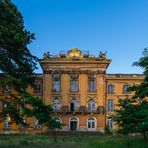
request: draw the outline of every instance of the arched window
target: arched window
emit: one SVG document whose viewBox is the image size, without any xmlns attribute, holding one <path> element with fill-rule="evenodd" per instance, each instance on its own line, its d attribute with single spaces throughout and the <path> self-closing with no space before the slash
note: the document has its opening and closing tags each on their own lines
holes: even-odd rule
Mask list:
<svg viewBox="0 0 148 148">
<path fill-rule="evenodd" d="M 96 92 L 96 75 L 94 74 L 89 74 L 88 77 L 88 92 Z"/>
<path fill-rule="evenodd" d="M 95 101 L 92 99 L 91 98 L 88 102 L 88 111 L 95 111 L 96 109 L 95 105 Z"/>
<path fill-rule="evenodd" d="M 53 79 L 52 86 L 52 91 L 55 92 L 60 92 L 60 89 L 61 85 L 60 87 L 61 83 L 61 79 L 60 74 L 53 74 L 52 81 Z"/>
<path fill-rule="evenodd" d="M 73 92 L 78 92 L 78 74 L 74 73 L 70 75 L 70 91 Z"/>
<path fill-rule="evenodd" d="M 36 119 L 35 118 L 34 127 L 35 128 L 41 128 L 41 125 L 40 125 L 38 120 Z"/>
<path fill-rule="evenodd" d="M 96 119 L 91 117 L 92 118 L 87 119 L 87 129 L 90 131 L 95 131 L 96 129 Z"/>
<path fill-rule="evenodd" d="M 73 98 L 70 103 L 70 110 L 72 111 L 76 111 L 77 109 L 77 100 L 74 98 Z"/>
<path fill-rule="evenodd" d="M 53 119 L 57 122 L 61 123 L 61 121 L 59 117 L 54 117 Z"/>
<path fill-rule="evenodd" d="M 61 103 L 58 97 L 55 97 L 54 101 L 53 99 L 52 107 L 54 111 L 60 110 L 61 108 Z"/>
</svg>

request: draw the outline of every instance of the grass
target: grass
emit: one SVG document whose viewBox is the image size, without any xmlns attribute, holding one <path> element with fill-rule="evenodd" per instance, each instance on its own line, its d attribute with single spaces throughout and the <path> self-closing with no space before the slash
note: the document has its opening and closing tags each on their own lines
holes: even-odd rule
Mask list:
<svg viewBox="0 0 148 148">
<path fill-rule="evenodd" d="M 35 135 L 31 135 L 27 136 L 27 135 L 22 136 L 8 135 L 0 135 L 0 148 L 148 148 L 148 142 L 143 141 L 143 137 L 138 137 L 120 136 L 61 136 L 57 137 L 57 141 L 55 142 L 53 137 L 49 136 L 41 135 L 43 136 Z"/>
</svg>

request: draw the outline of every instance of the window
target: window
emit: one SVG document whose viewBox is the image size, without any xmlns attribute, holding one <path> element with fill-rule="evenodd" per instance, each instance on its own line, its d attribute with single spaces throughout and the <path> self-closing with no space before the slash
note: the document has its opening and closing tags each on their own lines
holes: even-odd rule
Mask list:
<svg viewBox="0 0 148 148">
<path fill-rule="evenodd" d="M 123 94 L 127 94 L 128 92 L 127 91 L 128 85 L 124 84 L 126 85 L 123 85 L 122 92 L 123 90 Z"/>
<path fill-rule="evenodd" d="M 33 89 L 33 92 L 36 93 L 41 93 L 42 92 L 42 88 L 40 84 L 36 84 Z"/>
<path fill-rule="evenodd" d="M 25 128 L 26 126 L 26 119 L 24 117 L 23 120 L 19 125 L 20 128 Z"/>
<path fill-rule="evenodd" d="M 70 105 L 70 110 L 72 111 L 76 111 L 77 109 L 77 99 L 76 101 L 75 97 L 71 100 Z"/>
<path fill-rule="evenodd" d="M 56 122 L 61 123 L 61 121 L 59 117 L 55 117 L 53 118 Z"/>
<path fill-rule="evenodd" d="M 19 103 L 20 110 L 22 108 L 24 108 L 25 102 L 22 98 Z"/>
<path fill-rule="evenodd" d="M 61 83 L 61 79 L 60 74 L 54 74 L 53 76 L 52 89 L 53 92 L 60 92 L 60 89 L 61 85 L 60 87 Z"/>
<path fill-rule="evenodd" d="M 91 118 L 87 119 L 87 129 L 91 131 L 94 131 L 96 128 L 96 120 L 94 118 Z"/>
<path fill-rule="evenodd" d="M 110 111 L 114 111 L 114 104 L 113 99 L 108 99 L 107 102 L 107 110 Z"/>
<path fill-rule="evenodd" d="M 76 74 L 71 74 L 70 77 L 70 91 L 73 92 L 78 92 L 78 75 Z"/>
<path fill-rule="evenodd" d="M 89 74 L 88 77 L 88 92 L 96 92 L 96 75 L 92 74 Z"/>
<path fill-rule="evenodd" d="M 4 119 L 3 127 L 6 128 L 10 128 L 10 117 L 6 117 L 5 121 Z"/>
<path fill-rule="evenodd" d="M 3 93 L 10 93 L 10 88 L 7 84 L 4 88 L 3 86 Z"/>
<path fill-rule="evenodd" d="M 10 101 L 6 100 L 4 100 L 3 103 L 3 109 L 7 108 L 10 104 Z"/>
<path fill-rule="evenodd" d="M 38 120 L 36 119 L 35 118 L 34 127 L 35 128 L 41 128 L 41 125 L 40 125 Z"/>
<path fill-rule="evenodd" d="M 107 125 L 109 128 L 113 128 L 113 120 L 110 116 L 108 119 L 107 117 Z"/>
<path fill-rule="evenodd" d="M 114 90 L 115 86 L 113 85 L 108 85 L 107 90 L 108 94 L 114 94 Z"/>
<path fill-rule="evenodd" d="M 61 103 L 59 98 L 57 97 L 55 97 L 52 104 L 52 107 L 54 111 L 57 111 L 61 109 Z"/>
<path fill-rule="evenodd" d="M 88 101 L 88 111 L 95 111 L 96 109 L 95 105 L 95 101 L 92 99 Z"/>
</svg>

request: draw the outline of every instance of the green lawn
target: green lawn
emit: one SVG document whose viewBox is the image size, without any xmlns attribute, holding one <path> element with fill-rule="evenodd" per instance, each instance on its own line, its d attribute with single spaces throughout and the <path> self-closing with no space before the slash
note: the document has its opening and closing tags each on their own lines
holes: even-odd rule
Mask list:
<svg viewBox="0 0 148 148">
<path fill-rule="evenodd" d="M 8 136 L 0 135 L 0 148 L 148 148 L 148 142 L 143 141 L 143 137 L 139 137 L 115 136 L 60 136 L 57 138 L 57 142 L 54 142 L 54 141 L 53 137 L 49 136 L 14 136 L 10 135 Z"/>
</svg>

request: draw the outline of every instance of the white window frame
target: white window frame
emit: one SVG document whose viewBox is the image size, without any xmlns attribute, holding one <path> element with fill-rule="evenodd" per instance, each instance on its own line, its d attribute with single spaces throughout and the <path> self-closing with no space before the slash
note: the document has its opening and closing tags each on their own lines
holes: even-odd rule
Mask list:
<svg viewBox="0 0 148 148">
<path fill-rule="evenodd" d="M 93 112 L 91 111 L 96 111 L 96 105 L 94 100 L 93 99 L 89 99 L 88 104 L 88 111 Z"/>
<path fill-rule="evenodd" d="M 54 111 L 58 111 L 61 110 L 61 100 L 59 98 L 55 98 L 52 103 L 52 108 Z"/>
<path fill-rule="evenodd" d="M 87 130 L 90 131 L 96 131 L 97 127 L 97 121 L 95 117 L 91 117 L 87 119 Z M 93 124 L 91 123 L 94 123 L 94 129 L 92 126 Z M 89 122 L 91 126 L 89 129 Z M 94 120 L 89 120 L 92 119 Z"/>
<path fill-rule="evenodd" d="M 107 99 L 107 111 L 109 112 L 113 112 L 114 110 L 114 99 Z"/>
</svg>

